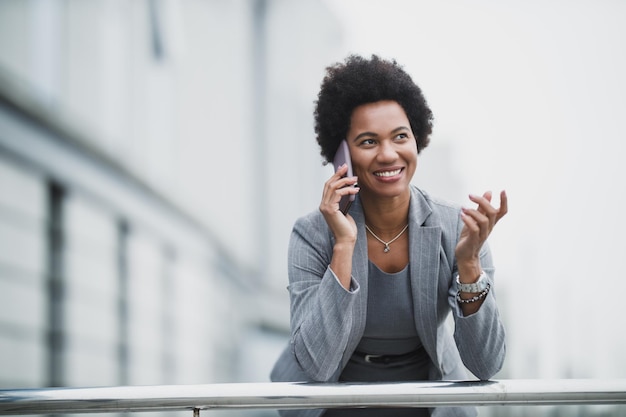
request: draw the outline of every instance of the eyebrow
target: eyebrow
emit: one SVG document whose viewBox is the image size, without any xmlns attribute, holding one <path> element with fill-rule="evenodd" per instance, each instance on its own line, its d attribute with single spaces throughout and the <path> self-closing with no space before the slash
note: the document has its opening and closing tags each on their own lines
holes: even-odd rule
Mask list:
<svg viewBox="0 0 626 417">
<path fill-rule="evenodd" d="M 373 132 L 366 131 L 359 134 L 353 139 L 353 142 L 363 137 L 378 137 L 378 134 L 377 134 Z M 403 126 L 399 126 L 391 131 L 390 133 L 393 134 L 397 133 L 401 131 L 410 131 L 409 127 Z"/>
</svg>

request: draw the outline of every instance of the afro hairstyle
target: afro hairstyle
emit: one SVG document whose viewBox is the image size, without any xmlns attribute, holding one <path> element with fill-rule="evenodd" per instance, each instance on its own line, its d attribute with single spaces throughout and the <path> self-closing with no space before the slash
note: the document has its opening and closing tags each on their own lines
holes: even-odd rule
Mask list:
<svg viewBox="0 0 626 417">
<path fill-rule="evenodd" d="M 321 150 L 321 154 L 327 163 L 332 161 L 341 141 L 345 139 L 350 127 L 351 116 L 355 108 L 361 105 L 386 100 L 396 101 L 404 109 L 416 140 L 418 153 L 422 151 L 429 143 L 433 125 L 433 115 L 420 89 L 411 78 L 395 60 L 385 60 L 374 54 L 369 59 L 356 55 L 349 55 L 343 63 L 337 63 L 326 68 L 326 74 L 322 82 L 315 105 L 314 118 L 316 138 Z"/>
</svg>

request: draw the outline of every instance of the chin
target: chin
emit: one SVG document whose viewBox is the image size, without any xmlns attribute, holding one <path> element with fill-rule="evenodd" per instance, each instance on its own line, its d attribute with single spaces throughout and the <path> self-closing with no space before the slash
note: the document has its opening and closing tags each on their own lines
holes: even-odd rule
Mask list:
<svg viewBox="0 0 626 417">
<path fill-rule="evenodd" d="M 409 185 L 405 184 L 401 185 L 397 185 L 389 188 L 374 190 L 373 193 L 379 198 L 393 198 L 402 197 L 410 193 L 409 189 Z"/>
</svg>

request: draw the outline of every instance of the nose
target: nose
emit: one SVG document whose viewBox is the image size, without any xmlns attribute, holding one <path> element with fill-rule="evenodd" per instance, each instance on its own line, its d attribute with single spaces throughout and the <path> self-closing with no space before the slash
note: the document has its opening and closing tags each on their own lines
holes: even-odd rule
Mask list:
<svg viewBox="0 0 626 417">
<path fill-rule="evenodd" d="M 391 141 L 384 140 L 380 142 L 379 151 L 377 155 L 378 162 L 383 163 L 390 163 L 395 162 L 398 156 L 396 149 Z"/>
</svg>

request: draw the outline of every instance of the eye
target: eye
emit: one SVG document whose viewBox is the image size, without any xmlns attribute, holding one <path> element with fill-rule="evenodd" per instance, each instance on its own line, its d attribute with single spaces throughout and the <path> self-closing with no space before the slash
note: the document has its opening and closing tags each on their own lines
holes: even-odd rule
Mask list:
<svg viewBox="0 0 626 417">
<path fill-rule="evenodd" d="M 368 139 L 362 139 L 364 140 L 360 141 L 359 145 L 366 146 L 370 146 L 374 144 L 375 144 L 375 140 L 371 138 L 366 138 Z"/>
<path fill-rule="evenodd" d="M 409 134 L 405 132 L 401 132 L 403 133 L 399 133 L 393 138 L 396 140 L 402 140 L 407 139 L 409 138 Z"/>
</svg>

